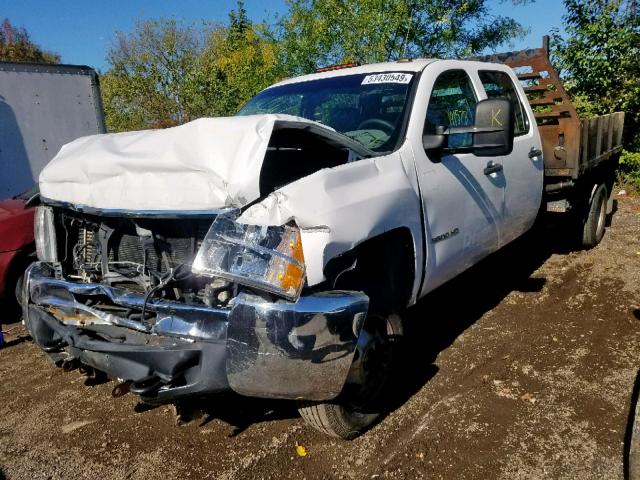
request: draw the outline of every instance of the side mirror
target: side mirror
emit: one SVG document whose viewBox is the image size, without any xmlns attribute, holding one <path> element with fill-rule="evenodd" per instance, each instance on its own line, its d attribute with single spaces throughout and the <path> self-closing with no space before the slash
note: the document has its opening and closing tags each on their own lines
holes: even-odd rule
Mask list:
<svg viewBox="0 0 640 480">
<path fill-rule="evenodd" d="M 512 103 L 505 99 L 486 99 L 477 103 L 475 117 L 475 129 L 473 147 L 475 154 L 482 156 L 501 156 L 509 154 L 513 150 L 514 128 L 514 115 Z"/>
<path fill-rule="evenodd" d="M 434 151 L 448 147 L 447 136 L 455 134 L 474 134 L 473 144 L 469 149 L 481 156 L 500 156 L 510 154 L 513 148 L 514 128 L 514 115 L 511 102 L 504 99 L 486 99 L 477 103 L 475 113 L 475 125 L 468 127 L 447 127 L 437 126 L 434 134 L 424 134 L 422 139 L 425 151 Z"/>
<path fill-rule="evenodd" d="M 423 147 L 425 151 L 431 151 L 438 150 L 446 146 L 445 128 L 438 126 L 435 134 L 423 134 L 422 143 L 423 141 Z"/>
</svg>

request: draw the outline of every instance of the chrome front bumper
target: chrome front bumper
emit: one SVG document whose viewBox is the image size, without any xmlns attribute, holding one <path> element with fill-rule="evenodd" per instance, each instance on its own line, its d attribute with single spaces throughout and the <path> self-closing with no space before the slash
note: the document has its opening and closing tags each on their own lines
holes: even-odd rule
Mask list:
<svg viewBox="0 0 640 480">
<path fill-rule="evenodd" d="M 368 307 L 368 297 L 360 292 L 329 291 L 301 297 L 297 302 L 279 301 L 271 302 L 251 293 L 241 293 L 225 308 L 208 307 L 160 299 L 150 300 L 145 310 L 157 313 L 157 322 L 152 326 L 127 317 L 89 306 L 97 301 L 139 311 L 145 298 L 142 294 L 99 283 L 78 283 L 57 277 L 52 265 L 40 262 L 32 265 L 26 273 L 22 301 L 24 320 L 36 343 L 56 361 L 75 360 L 105 372 L 111 376 L 135 382 L 155 380 L 158 387 L 142 395 L 146 401 L 168 401 L 182 396 L 232 390 L 247 396 L 293 399 L 328 400 L 336 397 L 342 390 L 352 362 L 358 338 Z"/>
</svg>

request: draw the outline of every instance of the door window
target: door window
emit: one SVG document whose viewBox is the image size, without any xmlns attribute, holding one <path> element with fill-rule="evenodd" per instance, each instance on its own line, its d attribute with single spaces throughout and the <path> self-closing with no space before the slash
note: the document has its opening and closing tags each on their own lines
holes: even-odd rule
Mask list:
<svg viewBox="0 0 640 480">
<path fill-rule="evenodd" d="M 475 121 L 475 110 L 477 99 L 470 78 L 464 70 L 452 70 L 443 73 L 436 79 L 429 102 L 427 110 L 424 132 L 428 134 L 435 134 L 437 126 L 450 127 L 464 127 L 473 126 Z M 457 150 L 471 147 L 473 143 L 473 134 L 455 134 L 448 136 L 448 150 Z"/>
<path fill-rule="evenodd" d="M 514 85 L 509 75 L 501 71 L 479 71 L 479 77 L 482 83 L 488 98 L 492 99 L 497 98 L 506 99 L 512 102 L 515 116 L 514 136 L 520 136 L 529 132 L 529 120 L 524 107 L 518 95 Z"/>
</svg>

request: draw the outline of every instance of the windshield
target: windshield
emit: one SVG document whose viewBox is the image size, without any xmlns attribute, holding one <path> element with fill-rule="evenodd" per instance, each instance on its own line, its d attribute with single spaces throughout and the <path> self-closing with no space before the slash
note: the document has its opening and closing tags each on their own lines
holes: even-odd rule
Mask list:
<svg viewBox="0 0 640 480">
<path fill-rule="evenodd" d="M 394 150 L 402 129 L 410 91 L 415 74 L 405 72 L 385 72 L 344 76 L 294 83 L 267 89 L 253 98 L 239 111 L 238 115 L 268 114 L 272 113 L 287 114 L 301 117 L 324 124 L 349 137 L 371 150 L 378 152 Z"/>
</svg>

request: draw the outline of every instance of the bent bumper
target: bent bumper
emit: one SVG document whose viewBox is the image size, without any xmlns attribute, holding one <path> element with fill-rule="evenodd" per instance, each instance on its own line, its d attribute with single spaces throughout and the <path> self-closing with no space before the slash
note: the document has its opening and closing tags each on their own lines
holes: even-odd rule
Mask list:
<svg viewBox="0 0 640 480">
<path fill-rule="evenodd" d="M 241 292 L 225 309 L 158 299 L 147 302 L 146 310 L 157 314 L 156 324 L 152 325 L 133 320 L 122 312 L 140 310 L 144 299 L 142 294 L 99 283 L 77 283 L 56 277 L 54 267 L 45 263 L 35 263 L 26 272 L 22 303 L 25 322 L 36 343 L 55 360 L 77 360 L 115 377 L 152 386 L 141 394 L 146 401 L 169 401 L 182 396 L 217 392 L 229 389 L 248 396 L 295 399 L 328 400 L 336 397 L 342 389 L 352 362 L 358 337 L 368 308 L 368 296 L 358 292 L 330 291 L 302 297 L 295 303 L 284 301 L 270 302 L 256 295 Z M 98 302 L 112 306 L 112 311 L 92 306 Z"/>
</svg>

